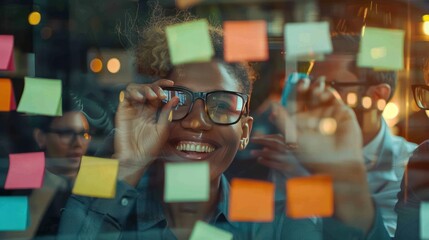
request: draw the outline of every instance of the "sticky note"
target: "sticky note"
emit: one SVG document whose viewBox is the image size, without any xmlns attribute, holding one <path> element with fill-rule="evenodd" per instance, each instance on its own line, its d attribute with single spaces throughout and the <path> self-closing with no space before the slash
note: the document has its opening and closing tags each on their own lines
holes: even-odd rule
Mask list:
<svg viewBox="0 0 429 240">
<path fill-rule="evenodd" d="M 197 221 L 192 232 L 189 240 L 232 240 L 233 238 L 233 234 L 224 230 L 217 228 L 206 223 L 202 221 Z"/>
<path fill-rule="evenodd" d="M 199 20 L 167 26 L 166 33 L 170 56 L 172 64 L 176 65 L 194 62 L 208 62 L 214 54 L 214 50 L 209 33 L 207 20 L 203 19 Z"/>
<path fill-rule="evenodd" d="M 332 179 L 330 176 L 320 175 L 315 175 L 313 176 L 292 178 L 286 181 L 286 215 L 292 218 L 305 218 L 315 216 L 328 217 L 333 215 L 334 207 Z"/>
<path fill-rule="evenodd" d="M 203 0 L 175 0 L 176 4 L 176 6 L 180 9 L 185 9 L 193 6 L 201 2 Z"/>
<path fill-rule="evenodd" d="M 119 161 L 114 159 L 108 159 L 85 156 L 83 156 L 81 161 L 81 165 L 72 190 L 73 194 L 93 197 L 104 198 L 114 198 L 116 191 L 117 176 L 118 172 Z"/>
<path fill-rule="evenodd" d="M 62 100 L 61 96 L 62 90 L 62 85 L 61 80 L 55 79 L 33 78 L 29 77 L 25 77 L 25 83 L 23 93 L 20 102 L 19 102 L 17 111 L 26 113 L 53 116 L 62 116 Z"/>
<path fill-rule="evenodd" d="M 13 52 L 14 42 L 14 36 L 12 35 L 0 35 L 0 70 L 10 71 L 14 71 L 15 69 Z"/>
<path fill-rule="evenodd" d="M 9 166 L 8 173 L 6 179 L 4 189 L 32 189 L 39 188 L 42 186 L 45 167 L 45 156 L 44 152 L 34 152 L 30 153 L 9 154 Z"/>
<path fill-rule="evenodd" d="M 10 79 L 8 79 L 0 78 L 0 111 L 5 111 L 7 112 L 12 110 L 16 110 L 16 104 L 14 92 L 12 83 Z"/>
<path fill-rule="evenodd" d="M 0 196 L 0 231 L 22 231 L 27 229 L 29 216 L 28 199 L 26 196 Z"/>
<path fill-rule="evenodd" d="M 209 199 L 210 181 L 209 163 L 204 161 L 205 162 L 196 162 L 174 163 L 165 163 L 165 176 L 164 199 L 165 202 L 187 202 L 206 201 Z"/>
<path fill-rule="evenodd" d="M 264 61 L 268 59 L 268 50 L 267 27 L 266 22 L 261 20 L 256 21 L 224 21 L 224 54 L 226 62 L 249 61 Z"/>
<path fill-rule="evenodd" d="M 314 22 L 312 23 L 289 23 L 285 25 L 285 29 L 284 34 L 286 54 L 286 58 L 293 58 L 305 60 L 312 59 L 320 59 L 320 55 L 331 53 L 333 51 L 331 37 L 330 38 L 329 22 Z"/>
<path fill-rule="evenodd" d="M 429 202 L 421 202 L 420 207 L 420 239 L 429 239 Z"/>
<path fill-rule="evenodd" d="M 360 42 L 360 47 L 357 61 L 358 67 L 369 67 L 387 70 L 399 70 L 404 68 L 404 58 L 403 54 L 404 48 L 404 38 L 405 34 L 403 30 L 389 29 L 366 27 L 363 31 L 363 35 Z"/>
<path fill-rule="evenodd" d="M 231 189 L 229 205 L 229 218 L 231 221 L 264 222 L 268 222 L 273 221 L 274 215 L 274 184 L 270 182 L 246 179 L 240 179 L 236 178 L 231 180 Z"/>
</svg>

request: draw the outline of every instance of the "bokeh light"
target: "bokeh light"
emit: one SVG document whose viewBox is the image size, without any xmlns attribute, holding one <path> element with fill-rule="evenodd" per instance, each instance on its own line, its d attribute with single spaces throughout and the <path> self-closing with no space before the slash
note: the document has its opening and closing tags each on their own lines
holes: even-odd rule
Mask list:
<svg viewBox="0 0 429 240">
<path fill-rule="evenodd" d="M 331 135 L 335 133 L 337 128 L 337 123 L 335 119 L 331 118 L 325 118 L 321 120 L 319 124 L 319 131 L 324 135 Z"/>
<path fill-rule="evenodd" d="M 366 96 L 365 95 L 362 99 L 362 106 L 367 109 L 371 108 L 372 104 L 372 99 L 370 97 Z"/>
<path fill-rule="evenodd" d="M 107 64 L 107 68 L 109 72 L 113 73 L 113 74 L 118 72 L 120 70 L 121 66 L 119 59 L 115 58 L 112 58 L 108 60 Z"/>
<path fill-rule="evenodd" d="M 386 106 L 386 100 L 382 99 L 379 99 L 377 102 L 377 108 L 381 111 L 383 111 Z"/>
<path fill-rule="evenodd" d="M 349 105 L 351 107 L 355 107 L 357 104 L 357 94 L 353 92 L 351 92 L 347 94 L 346 99 L 347 105 Z"/>
<path fill-rule="evenodd" d="M 391 102 L 387 104 L 383 112 L 383 117 L 386 119 L 393 119 L 397 117 L 399 113 L 399 109 L 397 105 L 394 103 Z"/>
<path fill-rule="evenodd" d="M 429 21 L 427 22 L 423 22 L 423 32 L 425 35 L 429 35 Z"/>
<path fill-rule="evenodd" d="M 103 68 L 103 64 L 101 60 L 102 59 L 97 58 L 93 58 L 95 59 L 92 59 L 90 63 L 90 67 L 91 71 L 95 73 L 99 73 L 102 69 Z"/>
<path fill-rule="evenodd" d="M 30 25 L 38 25 L 40 23 L 41 19 L 41 14 L 39 12 L 35 11 L 33 12 L 31 12 L 28 16 L 28 21 Z"/>
</svg>

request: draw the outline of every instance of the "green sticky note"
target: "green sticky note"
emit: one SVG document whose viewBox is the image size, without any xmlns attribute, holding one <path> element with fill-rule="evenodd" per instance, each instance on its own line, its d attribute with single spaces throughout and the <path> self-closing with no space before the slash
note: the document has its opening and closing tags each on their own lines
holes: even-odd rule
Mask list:
<svg viewBox="0 0 429 240">
<path fill-rule="evenodd" d="M 291 23 L 285 24 L 284 33 L 285 44 L 286 54 L 286 58 L 289 58 L 303 60 L 308 60 L 312 59 L 317 60 L 323 59 L 323 54 L 327 54 L 333 51 L 328 22 L 313 22 L 311 23 Z"/>
<path fill-rule="evenodd" d="M 45 115 L 52 116 L 62 116 L 62 99 L 61 95 L 62 89 L 62 85 L 61 80 L 55 79 L 49 79 L 37 78 L 25 77 L 25 84 L 23 93 L 20 101 L 18 107 L 17 111 L 25 113 Z"/>
<path fill-rule="evenodd" d="M 194 62 L 206 62 L 210 60 L 214 54 L 214 51 L 209 33 L 207 20 L 203 19 L 169 26 L 166 29 L 166 33 L 170 56 L 172 64 L 176 65 Z"/>
<path fill-rule="evenodd" d="M 360 49 L 357 63 L 359 67 L 369 67 L 378 69 L 393 70 L 400 70 L 404 68 L 404 58 L 403 54 L 404 48 L 404 36 L 405 34 L 403 30 L 397 30 L 377 28 L 370 27 L 366 27 L 363 32 L 363 35 L 360 44 Z"/>
<path fill-rule="evenodd" d="M 207 201 L 209 198 L 210 183 L 209 182 L 209 166 L 208 162 L 187 162 L 185 163 L 166 163 L 165 168 L 165 179 L 164 198 L 165 202 L 184 202 Z"/>
<path fill-rule="evenodd" d="M 218 228 L 212 226 L 202 221 L 197 221 L 195 225 L 189 240 L 232 240 L 233 238 L 233 234 Z"/>
<path fill-rule="evenodd" d="M 29 221 L 29 215 L 28 198 L 25 196 L 0 196 L 0 231 L 24 231 L 28 227 Z"/>
</svg>

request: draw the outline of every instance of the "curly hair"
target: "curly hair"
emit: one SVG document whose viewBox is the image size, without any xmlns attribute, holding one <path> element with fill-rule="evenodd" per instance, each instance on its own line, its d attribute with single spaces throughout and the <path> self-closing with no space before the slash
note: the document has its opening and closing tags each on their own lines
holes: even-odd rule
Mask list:
<svg viewBox="0 0 429 240">
<path fill-rule="evenodd" d="M 167 39 L 165 30 L 167 26 L 190 21 L 198 19 L 187 11 L 177 11 L 175 15 L 171 16 L 165 16 L 164 11 L 157 5 L 152 6 L 152 13 L 149 19 L 138 33 L 137 42 L 134 47 L 134 51 L 136 55 L 136 61 L 139 72 L 143 74 L 157 78 L 164 78 L 170 75 L 174 68 L 171 62 L 168 47 Z M 215 52 L 214 58 L 222 63 L 226 68 L 228 72 L 238 80 L 245 93 L 251 94 L 253 82 L 256 80 L 256 73 L 251 63 L 244 62 L 228 63 L 223 60 L 223 33 L 222 28 L 210 23 L 209 26 L 209 31 Z"/>
</svg>

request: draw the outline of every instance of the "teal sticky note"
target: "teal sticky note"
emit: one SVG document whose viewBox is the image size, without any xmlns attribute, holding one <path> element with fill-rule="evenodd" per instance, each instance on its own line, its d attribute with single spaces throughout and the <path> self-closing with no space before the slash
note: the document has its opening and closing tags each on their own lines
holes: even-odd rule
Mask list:
<svg viewBox="0 0 429 240">
<path fill-rule="evenodd" d="M 62 85 L 61 80 L 55 79 L 33 78 L 29 77 L 25 77 L 25 81 L 24 90 L 20 101 L 18 107 L 17 111 L 25 113 L 36 114 L 51 116 L 62 116 L 62 99 L 61 95 L 62 89 Z"/>
<path fill-rule="evenodd" d="M 323 58 L 323 54 L 327 54 L 333 51 L 332 43 L 330 35 L 329 26 L 329 22 L 312 22 L 310 23 L 289 23 L 285 25 L 284 36 L 285 42 L 286 58 L 300 59 L 304 60 L 311 59 L 315 59 L 317 60 Z"/>
<path fill-rule="evenodd" d="M 210 60 L 214 54 L 214 50 L 209 33 L 207 20 L 201 18 L 200 20 L 172 25 L 166 28 L 166 33 L 170 56 L 172 64 L 176 65 L 194 62 L 206 62 Z"/>
<path fill-rule="evenodd" d="M 404 38 L 405 34 L 403 30 L 389 29 L 366 27 L 363 31 L 363 35 L 361 39 L 357 63 L 359 67 L 367 67 L 386 70 L 400 70 L 404 68 L 404 58 L 403 54 L 404 48 Z"/>
<path fill-rule="evenodd" d="M 29 217 L 28 198 L 24 196 L 2 196 L 0 199 L 0 231 L 23 231 L 27 229 Z"/>
<path fill-rule="evenodd" d="M 207 201 L 209 198 L 210 183 L 209 182 L 209 166 L 208 162 L 187 162 L 183 163 L 165 163 L 165 177 L 164 198 L 165 202 L 186 202 Z"/>
<path fill-rule="evenodd" d="M 202 221 L 197 221 L 192 232 L 189 240 L 232 240 L 233 238 L 233 234 L 224 230 L 217 228 L 206 223 Z"/>
<path fill-rule="evenodd" d="M 420 207 L 420 238 L 423 239 L 429 239 L 429 202 L 421 202 Z"/>
</svg>

